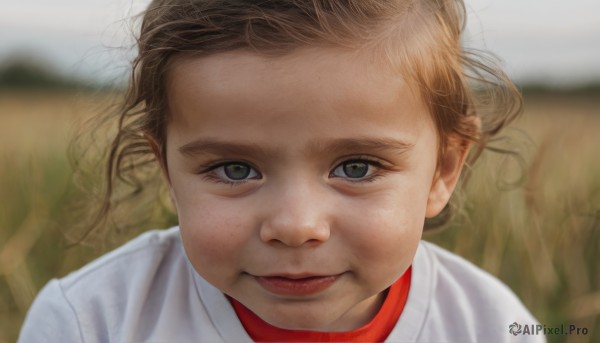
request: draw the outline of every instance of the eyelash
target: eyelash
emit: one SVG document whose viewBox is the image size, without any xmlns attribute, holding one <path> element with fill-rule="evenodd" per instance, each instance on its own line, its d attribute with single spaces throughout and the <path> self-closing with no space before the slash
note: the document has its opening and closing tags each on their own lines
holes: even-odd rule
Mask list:
<svg viewBox="0 0 600 343">
<path fill-rule="evenodd" d="M 204 179 L 212 182 L 224 184 L 232 186 L 238 186 L 246 183 L 254 179 L 233 180 L 229 180 L 221 177 L 217 175 L 215 171 L 219 168 L 234 164 L 243 165 L 247 166 L 253 170 L 257 173 L 259 177 L 258 179 L 262 178 L 262 175 L 250 164 L 246 162 L 240 161 L 224 161 L 220 162 L 212 163 L 203 167 L 197 174 L 204 175 L 203 177 Z"/>
<path fill-rule="evenodd" d="M 370 175 L 359 178 L 352 178 L 348 177 L 344 178 L 345 181 L 357 184 L 358 183 L 370 183 L 383 176 L 382 171 L 386 169 L 384 164 L 378 160 L 362 156 L 358 156 L 360 157 L 346 159 L 335 166 L 328 176 L 332 177 L 336 177 L 332 175 L 337 169 L 341 167 L 345 164 L 354 163 L 366 163 L 369 169 L 374 168 L 376 169 Z"/>
<path fill-rule="evenodd" d="M 204 179 L 212 182 L 224 184 L 232 186 L 238 186 L 249 182 L 250 180 L 261 179 L 262 175 L 249 163 L 241 161 L 224 161 L 210 164 L 203 167 L 197 174 L 202 175 Z M 359 157 L 346 159 L 335 166 L 329 174 L 329 177 L 336 178 L 343 178 L 341 177 L 333 176 L 333 172 L 345 164 L 354 163 L 366 163 L 369 169 L 374 167 L 376 170 L 369 175 L 362 178 L 352 178 L 348 177 L 344 178 L 347 182 L 356 183 L 367 183 L 372 182 L 383 176 L 381 171 L 386 169 L 385 165 L 379 161 L 371 158 L 361 156 Z M 216 175 L 215 170 L 233 164 L 244 165 L 254 170 L 259 177 L 254 179 L 230 180 Z"/>
</svg>

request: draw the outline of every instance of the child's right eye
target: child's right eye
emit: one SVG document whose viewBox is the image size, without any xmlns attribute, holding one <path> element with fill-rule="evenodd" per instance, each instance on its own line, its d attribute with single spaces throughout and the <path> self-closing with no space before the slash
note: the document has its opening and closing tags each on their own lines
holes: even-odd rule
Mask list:
<svg viewBox="0 0 600 343">
<path fill-rule="evenodd" d="M 262 178 L 262 176 L 252 167 L 248 164 L 243 162 L 227 162 L 214 165 L 209 167 L 200 173 L 202 174 L 206 174 L 206 177 L 214 181 L 233 184 L 245 182 L 249 180 Z"/>
</svg>

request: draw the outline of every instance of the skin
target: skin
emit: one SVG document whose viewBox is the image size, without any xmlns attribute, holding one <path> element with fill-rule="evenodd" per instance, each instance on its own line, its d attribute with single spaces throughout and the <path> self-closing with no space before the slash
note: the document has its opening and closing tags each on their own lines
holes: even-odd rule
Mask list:
<svg viewBox="0 0 600 343">
<path fill-rule="evenodd" d="M 182 239 L 187 255 L 198 273 L 221 291 L 239 301 L 268 323 L 282 328 L 327 331 L 349 331 L 368 323 L 382 304 L 385 290 L 401 276 L 411 264 L 421 237 L 424 219 L 438 214 L 448 201 L 459 175 L 466 152 L 464 141 L 449 149 L 443 166 L 437 166 L 438 137 L 433 121 L 424 104 L 393 69 L 375 61 L 367 52 L 325 48 L 304 48 L 280 57 L 267 57 L 246 51 L 236 51 L 198 58 L 177 58 L 168 74 L 169 121 L 167 129 L 166 162 L 163 168 L 179 218 Z M 335 276 L 335 281 L 325 289 L 309 295 L 284 295 L 270 292 L 258 282 L 263 276 Z M 230 175 L 246 177 L 233 181 Z"/>
</svg>

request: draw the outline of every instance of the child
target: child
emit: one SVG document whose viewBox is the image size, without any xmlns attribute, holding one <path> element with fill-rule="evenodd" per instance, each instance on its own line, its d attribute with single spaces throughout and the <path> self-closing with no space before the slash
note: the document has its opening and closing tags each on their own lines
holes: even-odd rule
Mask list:
<svg viewBox="0 0 600 343">
<path fill-rule="evenodd" d="M 518 98 L 512 85 L 501 74 L 461 49 L 460 40 L 464 8 L 459 0 L 256 0 L 155 0 L 144 15 L 127 105 L 110 157 L 109 176 L 119 178 L 126 168 L 120 164 L 130 150 L 149 145 L 163 172 L 179 219 L 179 228 L 149 232 L 62 279 L 51 281 L 41 292 L 29 311 L 19 339 L 23 342 L 221 342 L 281 341 L 438 342 L 494 342 L 515 339 L 508 329 L 512 323 L 535 324 L 535 320 L 506 286 L 466 261 L 434 245 L 420 241 L 426 218 L 434 219 L 448 212 L 448 204 L 471 146 L 479 148 L 509 120 L 513 112 L 481 113 L 473 86 L 488 91 L 494 85 Z M 521 339 L 543 340 L 543 336 L 517 336 Z"/>
</svg>

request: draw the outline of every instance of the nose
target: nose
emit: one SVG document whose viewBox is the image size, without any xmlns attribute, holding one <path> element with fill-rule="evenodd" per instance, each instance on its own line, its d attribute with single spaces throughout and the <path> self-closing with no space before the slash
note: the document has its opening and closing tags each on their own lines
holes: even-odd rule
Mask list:
<svg viewBox="0 0 600 343">
<path fill-rule="evenodd" d="M 275 190 L 264 205 L 268 205 L 268 214 L 261 224 L 260 233 L 261 240 L 268 243 L 280 243 L 290 247 L 297 247 L 322 243 L 328 240 L 330 236 L 330 229 L 327 211 L 328 202 L 323 194 L 313 187 L 296 184 L 295 186 L 279 189 L 279 193 Z"/>
</svg>

